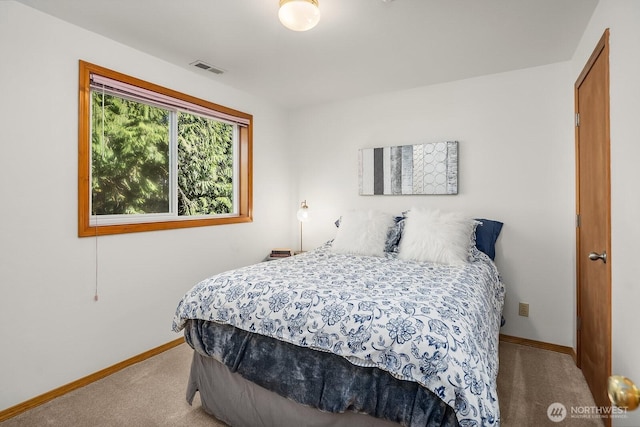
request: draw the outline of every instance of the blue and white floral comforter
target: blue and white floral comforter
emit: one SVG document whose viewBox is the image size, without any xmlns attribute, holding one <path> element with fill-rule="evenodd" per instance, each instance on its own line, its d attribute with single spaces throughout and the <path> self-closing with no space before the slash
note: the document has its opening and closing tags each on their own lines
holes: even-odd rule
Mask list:
<svg viewBox="0 0 640 427">
<path fill-rule="evenodd" d="M 505 290 L 494 264 L 487 256 L 474 248 L 469 263 L 464 266 L 449 266 L 400 260 L 392 252 L 383 257 L 356 256 L 332 253 L 329 243 L 313 251 L 285 259 L 248 266 L 213 276 L 196 285 L 179 302 L 173 322 L 173 331 L 180 332 L 187 319 L 198 319 L 233 325 L 238 328 L 276 338 L 300 346 L 338 354 L 361 366 L 374 366 L 389 372 L 400 379 L 414 381 L 432 391 L 455 410 L 461 426 L 497 426 L 500 422 L 496 385 L 498 369 L 498 337 Z"/>
</svg>

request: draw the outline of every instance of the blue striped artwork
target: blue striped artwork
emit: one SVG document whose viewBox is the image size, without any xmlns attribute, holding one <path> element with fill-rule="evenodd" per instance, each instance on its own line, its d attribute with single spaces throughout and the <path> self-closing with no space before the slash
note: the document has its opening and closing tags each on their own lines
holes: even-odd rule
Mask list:
<svg viewBox="0 0 640 427">
<path fill-rule="evenodd" d="M 441 142 L 378 148 L 359 149 L 359 195 L 402 195 L 457 194 L 458 145 L 457 141 Z"/>
</svg>

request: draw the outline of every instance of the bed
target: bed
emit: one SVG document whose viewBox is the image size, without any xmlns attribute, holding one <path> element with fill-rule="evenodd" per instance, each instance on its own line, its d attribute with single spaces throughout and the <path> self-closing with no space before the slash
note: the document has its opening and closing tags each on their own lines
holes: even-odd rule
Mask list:
<svg viewBox="0 0 640 427">
<path fill-rule="evenodd" d="M 341 245 L 339 237 L 309 252 L 280 260 L 260 263 L 214 275 L 195 285 L 179 302 L 172 325 L 174 332 L 184 331 L 186 342 L 195 349 L 186 397 L 190 404 L 198 391 L 204 410 L 232 426 L 497 426 L 500 422 L 496 385 L 498 366 L 498 338 L 504 295 L 504 287 L 492 258 L 471 243 L 463 263 L 430 262 L 403 256 L 401 240 L 398 249 L 389 249 L 390 230 L 383 238 L 384 249 L 372 255 L 336 250 Z M 397 218 L 388 230 L 397 228 Z M 413 230 L 408 223 L 404 232 Z"/>
</svg>

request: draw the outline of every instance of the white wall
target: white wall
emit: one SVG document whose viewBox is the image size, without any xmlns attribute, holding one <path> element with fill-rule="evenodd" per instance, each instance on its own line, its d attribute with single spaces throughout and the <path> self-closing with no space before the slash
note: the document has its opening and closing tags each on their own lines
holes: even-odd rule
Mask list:
<svg viewBox="0 0 640 427">
<path fill-rule="evenodd" d="M 177 299 L 196 281 L 215 272 L 260 260 L 271 246 L 298 245 L 298 231 L 291 215 L 302 198 L 308 200 L 313 216 L 305 226 L 305 248 L 319 245 L 334 236 L 333 220 L 350 208 L 378 208 L 395 214 L 414 206 L 429 206 L 502 220 L 505 224 L 498 246 L 497 263 L 507 287 L 504 333 L 569 346 L 574 344 L 575 293 L 573 83 L 606 26 L 611 28 L 612 223 L 613 313 L 613 369 L 640 382 L 640 371 L 637 365 L 640 343 L 635 327 L 640 293 L 632 249 L 640 236 L 640 200 L 633 191 L 633 184 L 640 181 L 640 143 L 636 117 L 640 111 L 640 60 L 636 50 L 640 43 L 640 4 L 635 0 L 601 0 L 572 61 L 563 63 L 387 94 L 301 110 L 287 116 L 270 104 L 13 2 L 0 2 L 0 189 L 0 383 L 0 410 L 11 406 L 178 337 L 169 330 Z M 77 168 L 77 62 L 79 58 L 224 105 L 254 114 L 254 223 L 102 237 L 98 241 L 100 301 L 94 303 L 96 240 L 76 238 Z M 455 196 L 358 196 L 357 150 L 361 148 L 449 140 L 460 140 L 459 194 Z M 614 422 L 618 425 L 640 425 L 640 413 L 630 413 L 627 419 Z M 518 301 L 531 303 L 529 319 L 517 316 Z M 295 147 L 291 155 L 287 140 Z"/>
<path fill-rule="evenodd" d="M 293 238 L 291 226 L 296 205 L 291 206 L 291 162 L 286 140 L 286 114 L 266 102 L 220 84 L 211 79 L 167 63 L 14 2 L 0 1 L 0 212 L 0 402 L 0 411 L 179 337 L 169 329 L 179 297 L 200 279 L 216 272 L 261 260 L 271 247 L 287 245 Z M 81 59 L 254 115 L 254 223 L 102 237 L 98 239 L 98 279 L 100 299 L 94 303 L 96 240 L 77 237 L 77 165 L 78 63 Z"/>
<path fill-rule="evenodd" d="M 640 131 L 637 124 L 640 113 L 640 57 L 639 53 L 640 39 L 640 3 L 636 0 L 600 0 L 573 59 L 573 74 L 577 77 L 606 28 L 610 28 L 610 86 L 612 221 L 612 246 L 611 251 L 612 285 L 612 373 L 628 376 L 640 386 L 640 335 L 638 331 L 638 311 L 640 307 L 640 280 L 638 275 L 637 246 L 640 239 L 640 200 L 636 186 L 640 181 L 640 169 L 637 164 L 640 157 Z M 640 411 L 628 412 L 627 418 L 615 419 L 613 425 L 626 426 L 640 426 Z"/>
<path fill-rule="evenodd" d="M 308 201 L 314 217 L 305 227 L 305 238 L 311 247 L 332 238 L 336 232 L 333 222 L 343 211 L 354 208 L 375 208 L 397 214 L 414 206 L 426 206 L 448 210 L 460 210 L 474 216 L 500 220 L 505 224 L 499 240 L 496 260 L 507 288 L 505 315 L 507 322 L 501 333 L 568 346 L 573 346 L 575 293 L 573 284 L 574 220 L 574 155 L 572 70 L 570 62 L 557 64 L 369 97 L 300 111 L 293 115 L 291 129 L 300 174 L 298 197 Z M 454 196 L 358 196 L 358 153 L 360 148 L 432 142 L 442 140 L 459 140 L 459 194 Z M 530 317 L 518 317 L 519 301 L 530 303 Z"/>
</svg>

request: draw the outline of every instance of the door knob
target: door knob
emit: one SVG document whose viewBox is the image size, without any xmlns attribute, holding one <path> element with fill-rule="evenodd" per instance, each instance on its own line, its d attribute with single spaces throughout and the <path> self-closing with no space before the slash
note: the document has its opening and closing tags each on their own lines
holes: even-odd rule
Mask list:
<svg viewBox="0 0 640 427">
<path fill-rule="evenodd" d="M 608 378 L 608 396 L 613 405 L 620 408 L 625 408 L 628 410 L 634 410 L 640 405 L 640 391 L 630 379 L 623 376 L 614 375 Z"/>
<path fill-rule="evenodd" d="M 607 254 L 604 250 L 602 254 L 599 254 L 595 252 L 591 252 L 589 255 L 589 259 L 593 261 L 602 260 L 606 265 L 607 259 Z"/>
</svg>

